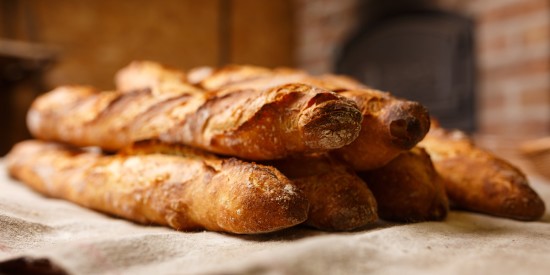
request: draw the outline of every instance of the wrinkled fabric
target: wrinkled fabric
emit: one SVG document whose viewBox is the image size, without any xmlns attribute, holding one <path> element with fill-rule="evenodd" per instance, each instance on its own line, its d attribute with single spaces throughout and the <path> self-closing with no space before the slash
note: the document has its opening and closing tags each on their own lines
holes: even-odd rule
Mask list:
<svg viewBox="0 0 550 275">
<path fill-rule="evenodd" d="M 412 224 L 397 224 L 381 222 L 356 231 L 343 233 L 325 232 L 299 227 L 269 234 L 240 236 L 213 232 L 179 232 L 165 227 L 141 225 L 92 211 L 62 200 L 44 197 L 7 176 L 4 164 L 0 162 L 0 273 L 13 273 L 22 268 L 39 268 L 48 269 L 55 274 L 306 274 L 548 274 L 550 266 L 550 215 L 546 214 L 539 222 L 522 222 L 453 210 L 444 222 L 428 222 Z M 532 184 L 550 207 L 550 183 L 538 178 L 531 178 Z"/>
</svg>

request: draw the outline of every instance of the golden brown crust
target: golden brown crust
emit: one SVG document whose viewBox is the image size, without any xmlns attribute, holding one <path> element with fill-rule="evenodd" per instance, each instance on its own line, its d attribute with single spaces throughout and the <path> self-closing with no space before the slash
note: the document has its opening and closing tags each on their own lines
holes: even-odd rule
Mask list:
<svg viewBox="0 0 550 275">
<path fill-rule="evenodd" d="M 321 86 L 331 90 L 339 92 L 342 91 L 372 89 L 360 82 L 350 77 L 342 75 L 330 74 L 325 74 L 317 77 L 317 80 L 325 83 Z"/>
<path fill-rule="evenodd" d="M 361 131 L 358 138 L 350 144 L 334 152 L 334 156 L 347 162 L 356 170 L 370 170 L 383 166 L 402 152 L 410 149 L 420 141 L 426 134 L 430 126 L 430 119 L 427 109 L 418 103 L 395 98 L 389 94 L 369 88 L 355 80 L 345 76 L 328 74 L 315 77 L 299 70 L 286 68 L 277 68 L 272 70 L 258 66 L 230 65 L 219 69 L 193 70 L 193 81 L 206 90 L 214 90 L 225 89 L 225 93 L 244 89 L 263 90 L 291 83 L 303 83 L 340 93 L 342 95 L 355 101 L 362 113 Z M 322 130 L 312 133 L 312 140 L 317 140 L 313 137 L 321 137 L 326 136 Z M 341 136 L 333 130 L 326 133 L 332 133 L 333 137 Z M 319 129 L 313 122 L 311 129 Z M 334 117 L 336 126 L 338 123 L 338 117 Z M 317 119 L 321 123 L 326 123 L 324 119 Z M 162 70 L 155 73 L 162 74 Z"/>
<path fill-rule="evenodd" d="M 184 116 L 176 117 L 181 113 L 185 114 L 194 110 L 204 101 L 203 97 L 194 97 L 185 93 L 156 95 L 149 89 L 137 90 L 123 94 L 114 92 L 82 93 L 83 88 L 76 86 L 62 86 L 37 98 L 33 103 L 27 115 L 27 124 L 32 134 L 41 139 L 67 142 L 79 146 L 99 146 L 108 150 L 114 150 L 124 147 L 136 139 L 156 136 L 174 126 Z M 171 108 L 158 115 L 165 119 L 162 124 L 153 122 L 157 127 L 153 128 L 146 124 L 135 125 L 139 122 L 145 122 L 139 118 L 150 111 L 170 104 Z M 133 131 L 149 127 L 145 137 L 142 137 L 143 131 L 135 132 Z M 173 102 L 180 103 L 174 106 Z"/>
<path fill-rule="evenodd" d="M 289 84 L 262 91 L 251 89 L 240 89 L 235 92 L 227 92 L 220 96 L 210 99 L 194 113 L 189 115 L 180 127 L 174 128 L 165 135 L 160 135 L 160 139 L 169 143 L 180 142 L 222 154 L 257 160 L 278 159 L 299 152 L 308 152 L 323 151 L 341 147 L 353 141 L 359 132 L 361 116 L 355 104 L 351 101 L 334 93 L 303 84 Z"/>
<path fill-rule="evenodd" d="M 16 145 L 7 156 L 7 163 L 10 174 L 45 195 L 66 199 L 87 207 L 129 219 L 141 223 L 155 223 L 169 226 L 181 230 L 204 229 L 242 234 L 249 234 L 269 232 L 292 226 L 302 222 L 307 218 L 308 204 L 306 198 L 290 181 L 274 168 L 232 159 L 222 160 L 214 158 L 205 160 L 201 157 L 180 157 L 157 154 L 137 155 L 118 155 L 108 156 L 56 144 L 38 141 L 26 141 Z"/>
<path fill-rule="evenodd" d="M 358 105 L 363 115 L 363 119 L 359 136 L 354 142 L 333 152 L 335 156 L 342 159 L 348 163 L 356 170 L 372 170 L 383 166 L 403 152 L 412 148 L 425 136 L 429 129 L 430 125 L 429 115 L 427 109 L 415 102 L 395 99 L 388 94 L 374 90 L 365 89 L 361 90 L 353 90 L 341 92 L 340 94 L 355 101 Z"/>
<path fill-rule="evenodd" d="M 187 76 L 186 82 L 192 85 L 199 86 L 201 81 L 206 78 L 213 74 L 214 70 L 216 70 L 212 67 L 208 66 L 198 66 L 200 67 L 195 67 L 188 71 Z"/>
<path fill-rule="evenodd" d="M 413 222 L 444 219 L 448 213 L 449 205 L 445 192 L 442 180 L 436 171 L 431 161 L 429 156 L 424 149 L 417 147 L 402 153 L 382 168 L 377 169 L 360 173 L 360 175 L 369 185 L 378 203 L 379 213 L 380 217 L 387 220 L 405 222 Z"/>
<path fill-rule="evenodd" d="M 228 65 L 214 70 L 206 77 L 203 77 L 201 81 L 199 82 L 199 86 L 207 90 L 217 90 L 232 86 L 229 84 L 238 83 L 248 80 L 267 77 L 271 75 L 272 73 L 270 69 L 265 68 L 257 66 Z"/>
<path fill-rule="evenodd" d="M 177 70 L 155 62 L 149 61 L 134 61 L 117 72 L 115 78 L 117 90 L 121 92 L 130 92 L 136 90 L 140 90 L 148 88 L 152 90 L 154 94 L 161 93 L 177 93 L 181 91 L 188 93 L 202 93 L 203 91 L 186 83 L 187 81 L 187 76 L 183 71 Z"/>
<path fill-rule="evenodd" d="M 264 163 L 276 168 L 292 181 L 304 194 L 310 205 L 308 216 L 305 224 L 323 230 L 338 231 L 351 230 L 368 224 L 377 220 L 376 202 L 366 184 L 349 168 L 326 155 L 314 155 L 310 156 L 293 157 L 275 161 L 271 161 Z M 199 151 L 189 147 L 156 142 L 142 142 L 131 147 L 127 154 L 144 154 L 159 153 L 186 157 L 199 158 L 206 161 L 219 160 L 216 156 Z"/>
<path fill-rule="evenodd" d="M 304 193 L 310 203 L 310 208 L 306 224 L 319 229 L 334 231 L 350 230 L 367 225 L 377 220 L 377 208 L 375 200 L 367 185 L 347 166 L 325 155 L 318 155 L 314 156 L 303 156 L 274 161 L 268 163 L 274 166 L 295 183 Z"/>
<path fill-rule="evenodd" d="M 80 146 L 98 146 L 108 150 L 117 150 L 136 141 L 146 139 L 158 139 L 172 143 L 182 143 L 218 153 L 256 160 L 263 160 L 281 158 L 293 153 L 324 151 L 341 147 L 353 141 L 359 132 L 361 115 L 354 102 L 329 91 L 303 84 L 289 84 L 262 91 L 250 89 L 243 89 L 213 93 L 197 93 L 175 90 L 165 93 L 155 93 L 153 89 L 137 90 L 123 93 L 105 92 L 89 94 L 80 92 L 81 88 L 72 86 L 59 88 L 38 98 L 33 104 L 28 115 L 28 124 L 31 131 L 36 137 L 47 140 L 61 141 Z M 65 106 L 62 108 L 52 108 L 52 106 Z M 73 93 L 79 95 L 75 101 Z"/>
<path fill-rule="evenodd" d="M 424 147 L 432 157 L 436 168 L 443 178 L 447 193 L 452 203 L 458 207 L 472 211 L 497 216 L 521 220 L 537 220 L 545 213 L 545 204 L 538 195 L 529 185 L 526 177 L 518 168 L 486 151 L 476 147 L 470 139 L 463 133 L 459 131 L 450 131 L 440 128 L 436 128 L 431 130 L 424 140 L 419 145 Z"/>
<path fill-rule="evenodd" d="M 201 83 L 205 89 L 264 89 L 290 83 L 303 83 L 335 92 L 355 101 L 362 113 L 363 118 L 359 137 L 352 143 L 336 151 L 333 155 L 346 161 L 356 170 L 370 170 L 383 166 L 402 152 L 411 149 L 426 135 L 430 126 L 430 119 L 427 109 L 418 103 L 410 101 L 394 98 L 390 94 L 371 89 L 348 77 L 330 74 L 314 77 L 302 71 L 289 69 L 280 69 L 270 70 L 265 68 L 252 66 L 233 66 L 218 69 L 203 79 Z"/>
</svg>

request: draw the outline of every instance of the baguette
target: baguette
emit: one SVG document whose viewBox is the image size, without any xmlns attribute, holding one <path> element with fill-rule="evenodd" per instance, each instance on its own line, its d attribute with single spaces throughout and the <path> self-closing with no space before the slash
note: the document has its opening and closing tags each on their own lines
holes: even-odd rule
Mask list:
<svg viewBox="0 0 550 275">
<path fill-rule="evenodd" d="M 417 102 L 397 99 L 386 93 L 370 89 L 344 91 L 338 93 L 353 100 L 358 104 L 363 116 L 359 137 L 348 145 L 334 151 L 333 155 L 342 159 L 358 171 L 370 170 L 382 167 L 388 163 L 400 154 L 414 147 L 418 142 L 424 138 L 430 127 L 430 120 L 428 110 Z"/>
<path fill-rule="evenodd" d="M 382 168 L 359 173 L 360 177 L 370 184 L 369 185 L 378 203 L 379 214 L 382 219 L 401 222 L 414 222 L 436 220 L 441 220 L 445 218 L 449 210 L 449 203 L 444 188 L 442 180 L 436 171 L 431 161 L 429 156 L 424 149 L 416 147 L 408 151 L 402 153 Z"/>
<path fill-rule="evenodd" d="M 157 136 L 175 126 L 189 113 L 193 112 L 205 102 L 205 95 L 195 96 L 184 92 L 178 91 L 156 95 L 149 89 L 134 90 L 124 94 L 113 92 L 99 92 L 91 87 L 81 86 L 61 86 L 51 91 L 38 97 L 32 104 L 27 116 L 27 125 L 31 133 L 39 139 L 69 143 L 78 146 L 97 146 L 110 151 L 122 148 L 137 140 L 146 139 L 152 136 Z"/>
<path fill-rule="evenodd" d="M 243 89 L 253 89 L 260 90 L 291 83 L 303 83 L 340 93 L 342 95 L 355 101 L 362 113 L 361 131 L 356 139 L 352 143 L 337 150 L 332 154 L 336 157 L 344 160 L 356 170 L 369 170 L 382 167 L 399 154 L 414 147 L 428 132 L 430 125 L 428 110 L 418 103 L 395 98 L 389 94 L 369 88 L 350 78 L 342 76 L 328 74 L 315 77 L 309 75 L 303 71 L 286 68 L 269 69 L 255 66 L 246 66 L 230 65 L 219 69 L 204 67 L 193 69 L 189 72 L 187 82 L 197 85 L 206 90 L 218 90 L 223 89 L 227 91 Z M 165 74 L 170 75 L 172 71 L 159 65 L 156 71 L 136 72 L 135 75 L 152 74 L 158 76 Z M 132 84 L 118 83 L 120 88 Z M 185 81 L 181 81 L 183 86 L 188 85 Z M 152 83 L 153 87 L 160 83 Z M 127 68 L 121 71 L 129 71 Z"/>
<path fill-rule="evenodd" d="M 352 142 L 360 131 L 361 114 L 354 102 L 335 93 L 304 84 L 288 84 L 265 90 L 243 89 L 205 93 L 186 92 L 184 88 L 155 93 L 155 87 L 121 93 L 113 92 L 92 92 L 81 87 L 69 86 L 61 87 L 41 96 L 34 101 L 28 114 L 28 127 L 35 137 L 46 140 L 66 142 L 78 146 L 98 146 L 106 150 L 117 150 L 140 140 L 157 139 L 170 143 L 181 143 L 217 153 L 255 160 L 267 160 L 281 158 L 295 153 L 320 152 L 341 147 Z"/>
<path fill-rule="evenodd" d="M 202 93 L 203 91 L 187 83 L 187 75 L 182 71 L 170 68 L 155 62 L 149 61 L 133 61 L 127 66 L 117 72 L 115 76 L 115 81 L 118 92 L 129 92 L 146 88 L 151 88 L 154 94 L 176 92 L 183 91 L 187 93 Z"/>
<path fill-rule="evenodd" d="M 224 160 L 213 158 L 205 158 L 192 153 L 185 157 L 181 157 L 153 154 L 136 156 L 132 155 L 106 155 L 67 147 L 62 145 L 34 140 L 22 142 L 16 145 L 7 156 L 7 165 L 10 174 L 34 189 L 48 196 L 65 199 L 83 206 L 145 224 L 153 223 L 172 227 L 178 230 L 195 230 L 204 229 L 241 234 L 252 234 L 269 232 L 289 227 L 303 222 L 307 217 L 308 203 L 302 192 L 277 170 L 271 167 L 244 162 L 233 158 Z"/>
<path fill-rule="evenodd" d="M 312 156 L 299 156 L 268 162 L 293 181 L 297 187 L 303 191 L 310 204 L 308 216 L 305 224 L 318 229 L 332 231 L 343 231 L 352 230 L 375 222 L 378 218 L 376 201 L 367 184 L 357 176 L 352 169 L 327 155 L 316 155 Z"/>
<path fill-rule="evenodd" d="M 211 90 L 226 88 L 239 89 L 253 88 L 258 90 L 288 83 L 304 83 L 336 92 L 354 101 L 358 106 L 362 113 L 363 118 L 359 135 L 352 143 L 335 151 L 333 155 L 347 162 L 356 170 L 369 170 L 381 167 L 401 153 L 414 147 L 418 142 L 424 138 L 430 127 L 430 118 L 427 109 L 417 102 L 410 101 L 396 98 L 387 93 L 371 89 L 352 79 L 347 77 L 329 74 L 316 77 L 311 76 L 302 71 L 284 68 L 269 70 L 265 68 L 250 66 L 237 66 L 233 65 L 216 70 L 211 70 L 211 75 L 205 75 L 199 83 L 204 89 Z"/>
<path fill-rule="evenodd" d="M 204 67 L 191 70 L 186 81 L 193 83 L 206 90 L 217 90 L 228 87 L 234 84 L 239 84 L 245 81 L 260 79 L 264 80 L 273 77 L 273 73 L 270 69 L 258 66 L 229 65 L 216 69 L 212 69 L 205 73 Z M 198 73 L 202 74 L 200 77 L 194 76 Z M 290 74 L 294 74 L 294 72 L 290 72 Z"/>
<path fill-rule="evenodd" d="M 301 70 L 283 67 L 272 69 L 257 66 L 243 65 L 228 65 L 218 69 L 203 67 L 199 67 L 191 70 L 187 76 L 187 82 L 200 87 L 206 90 L 218 90 L 224 88 L 263 87 L 271 87 L 288 83 L 305 83 L 337 92 L 341 91 L 366 89 L 368 87 L 349 77 L 339 75 L 327 74 L 314 77 Z M 155 74 L 159 75 L 170 74 L 170 69 L 159 65 Z"/>
<path fill-rule="evenodd" d="M 344 165 L 326 155 L 314 155 L 310 156 L 300 156 L 265 162 L 268 166 L 273 166 L 293 182 L 304 194 L 310 205 L 307 219 L 305 224 L 318 229 L 333 231 L 345 231 L 364 226 L 377 220 L 376 201 L 365 183 L 352 171 Z M 210 154 L 199 154 L 187 147 L 178 145 L 154 142 L 141 142 L 127 149 L 124 153 L 143 155 L 159 153 L 163 154 L 206 159 L 217 158 Z"/>
<path fill-rule="evenodd" d="M 537 220 L 544 214 L 545 210 L 544 202 L 530 186 L 526 177 L 520 170 L 506 161 L 495 156 L 489 152 L 476 147 L 466 134 L 456 130 L 452 131 L 434 127 L 419 145 L 425 148 L 432 157 L 435 167 L 442 177 L 449 198 L 454 206 L 467 210 L 502 217 L 527 221 Z"/>
<path fill-rule="evenodd" d="M 281 68 L 272 70 L 260 67 L 231 65 L 215 70 L 202 67 L 191 71 L 188 76 L 189 80 L 207 90 L 214 90 L 225 89 L 229 90 L 250 89 L 264 89 L 290 83 L 304 83 L 336 92 L 355 101 L 362 113 L 361 133 L 352 143 L 333 152 L 334 156 L 343 160 L 349 164 L 356 170 L 369 170 L 378 168 L 383 166 L 402 152 L 411 149 L 426 135 L 430 126 L 430 118 L 427 110 L 420 103 L 394 98 L 389 94 L 369 88 L 350 78 L 342 76 L 328 74 L 317 77 L 313 77 L 302 71 L 285 68 Z M 148 71 L 140 74 L 168 75 L 172 72 L 159 65 L 155 72 Z M 187 85 L 184 81 L 181 85 Z M 130 84 L 125 84 L 118 87 Z"/>
</svg>

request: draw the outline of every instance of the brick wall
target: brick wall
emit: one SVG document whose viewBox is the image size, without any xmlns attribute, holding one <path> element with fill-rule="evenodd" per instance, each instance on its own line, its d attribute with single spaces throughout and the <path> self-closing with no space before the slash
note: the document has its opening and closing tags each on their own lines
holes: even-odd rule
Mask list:
<svg viewBox="0 0 550 275">
<path fill-rule="evenodd" d="M 509 136 L 523 135 L 528 136 L 536 136 L 545 135 L 550 132 L 550 0 L 485 0 L 485 4 L 471 7 L 477 21 L 477 43 L 479 78 L 479 101 L 480 115 L 479 120 L 481 129 L 488 134 L 499 134 Z"/>
<path fill-rule="evenodd" d="M 435 0 L 436 4 L 442 9 L 471 17 L 475 23 L 475 40 L 477 72 L 476 86 L 479 133 L 514 138 L 519 136 L 528 138 L 550 134 L 550 0 Z M 297 64 L 306 70 L 316 73 L 329 72 L 333 70 L 333 64 L 338 50 L 349 34 L 355 30 L 359 21 L 359 10 L 360 0 L 325 0 L 321 1 L 305 0 L 295 0 L 297 21 Z"/>
<path fill-rule="evenodd" d="M 296 65 L 312 73 L 321 73 L 333 71 L 333 65 L 339 49 L 348 37 L 358 26 L 360 14 L 359 8 L 361 0 L 294 0 L 295 10 L 296 37 L 295 41 Z"/>
</svg>

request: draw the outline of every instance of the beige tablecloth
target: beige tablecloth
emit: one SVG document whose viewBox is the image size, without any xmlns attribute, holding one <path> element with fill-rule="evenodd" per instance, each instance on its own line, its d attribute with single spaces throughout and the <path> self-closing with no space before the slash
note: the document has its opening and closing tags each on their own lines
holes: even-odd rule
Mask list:
<svg viewBox="0 0 550 275">
<path fill-rule="evenodd" d="M 446 221 L 411 224 L 396 224 L 380 223 L 355 232 L 339 233 L 320 232 L 302 227 L 271 234 L 252 236 L 239 236 L 208 232 L 184 233 L 161 227 L 139 225 L 91 211 L 61 200 L 46 198 L 9 178 L 0 161 L 0 273 L 21 272 L 22 268 L 72 274 L 301 274 L 540 274 L 550 274 L 550 215 L 546 214 L 540 222 L 521 222 L 456 211 L 451 212 Z M 550 206 L 550 184 L 532 177 L 532 184 Z"/>
</svg>

